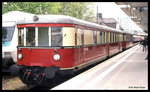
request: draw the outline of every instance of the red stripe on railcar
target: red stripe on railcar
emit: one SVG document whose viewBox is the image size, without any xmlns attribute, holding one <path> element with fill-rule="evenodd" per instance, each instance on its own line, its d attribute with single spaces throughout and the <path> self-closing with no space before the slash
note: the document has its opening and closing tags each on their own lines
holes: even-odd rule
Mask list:
<svg viewBox="0 0 150 92">
<path fill-rule="evenodd" d="M 41 24 L 21 24 L 17 25 L 18 28 L 25 27 L 56 27 L 54 26 L 61 27 L 74 27 L 74 24 L 49 24 L 45 23 L 43 24 L 39 23 Z"/>
</svg>

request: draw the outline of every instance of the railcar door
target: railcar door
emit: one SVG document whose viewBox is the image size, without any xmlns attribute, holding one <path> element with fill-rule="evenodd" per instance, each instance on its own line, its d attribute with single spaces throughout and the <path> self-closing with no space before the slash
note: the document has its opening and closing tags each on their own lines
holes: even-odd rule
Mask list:
<svg viewBox="0 0 150 92">
<path fill-rule="evenodd" d="M 83 53 L 83 47 L 82 49 L 83 44 L 82 46 L 83 42 L 82 39 L 83 41 L 82 37 L 83 39 L 83 31 L 82 33 L 83 30 L 75 28 L 75 64 L 74 62 L 75 66 L 77 66 L 83 62 L 83 55 L 82 51 Z"/>
</svg>

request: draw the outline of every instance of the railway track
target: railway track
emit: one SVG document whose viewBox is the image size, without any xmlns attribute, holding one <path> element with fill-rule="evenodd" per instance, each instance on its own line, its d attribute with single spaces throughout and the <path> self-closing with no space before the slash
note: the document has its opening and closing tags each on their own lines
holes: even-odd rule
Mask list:
<svg viewBox="0 0 150 92">
<path fill-rule="evenodd" d="M 58 85 L 63 82 L 64 82 L 69 79 L 75 76 L 76 74 L 65 77 L 58 77 L 60 76 L 55 77 L 51 83 L 50 82 L 50 87 L 46 88 L 41 87 L 37 86 L 28 86 L 23 83 L 22 82 L 19 78 L 20 77 L 13 76 L 9 74 L 6 74 L 6 73 L 2 75 L 2 90 L 48 90 Z"/>
</svg>

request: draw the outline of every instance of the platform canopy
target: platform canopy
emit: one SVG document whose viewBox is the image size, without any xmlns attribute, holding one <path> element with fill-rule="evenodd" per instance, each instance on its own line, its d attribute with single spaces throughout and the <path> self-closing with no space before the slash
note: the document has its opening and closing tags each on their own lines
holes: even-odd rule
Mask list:
<svg viewBox="0 0 150 92">
<path fill-rule="evenodd" d="M 148 2 L 114 2 L 130 17 L 144 32 L 148 33 Z"/>
</svg>

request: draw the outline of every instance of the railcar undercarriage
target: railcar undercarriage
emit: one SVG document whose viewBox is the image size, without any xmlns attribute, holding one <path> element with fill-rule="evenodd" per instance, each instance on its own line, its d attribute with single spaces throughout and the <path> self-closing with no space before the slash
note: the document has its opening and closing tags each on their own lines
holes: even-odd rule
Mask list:
<svg viewBox="0 0 150 92">
<path fill-rule="evenodd" d="M 32 66 L 33 67 L 25 66 L 19 66 L 19 77 L 22 81 L 24 83 L 28 85 L 32 85 L 43 86 L 47 87 L 45 86 L 49 86 L 49 84 L 50 80 L 54 78 L 56 73 L 59 69 L 58 67 L 46 67 Z"/>
</svg>

